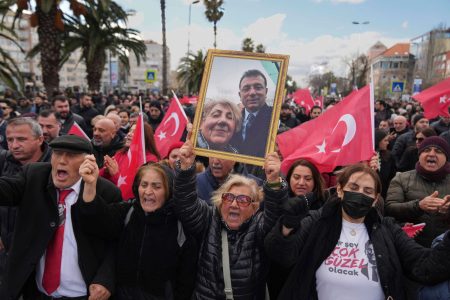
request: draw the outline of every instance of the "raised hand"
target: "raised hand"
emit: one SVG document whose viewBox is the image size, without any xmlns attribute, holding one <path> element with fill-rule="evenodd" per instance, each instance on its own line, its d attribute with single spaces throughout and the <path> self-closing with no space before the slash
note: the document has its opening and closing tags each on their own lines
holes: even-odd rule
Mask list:
<svg viewBox="0 0 450 300">
<path fill-rule="evenodd" d="M 189 123 L 187 126 L 187 136 L 186 141 L 180 149 L 180 158 L 181 166 L 180 166 L 182 170 L 186 170 L 188 169 L 194 164 L 195 160 L 195 155 L 193 149 L 193 145 L 191 140 L 192 132 L 192 124 Z"/>
<path fill-rule="evenodd" d="M 280 175 L 281 162 L 277 153 L 276 152 L 272 152 L 267 155 L 265 160 L 264 167 L 267 182 L 272 183 L 279 181 Z"/>
<path fill-rule="evenodd" d="M 86 185 L 87 184 L 91 184 L 96 183 L 97 180 L 99 175 L 99 171 L 94 155 L 86 155 L 84 160 L 79 169 L 79 173 Z"/>
</svg>

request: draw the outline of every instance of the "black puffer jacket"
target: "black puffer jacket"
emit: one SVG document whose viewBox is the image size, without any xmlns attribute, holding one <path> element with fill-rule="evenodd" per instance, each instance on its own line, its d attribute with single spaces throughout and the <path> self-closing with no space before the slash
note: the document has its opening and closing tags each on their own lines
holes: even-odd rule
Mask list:
<svg viewBox="0 0 450 300">
<path fill-rule="evenodd" d="M 285 238 L 281 233 L 281 226 L 279 222 L 266 237 L 265 246 L 270 258 L 287 267 L 294 266 L 292 271 L 278 299 L 317 299 L 316 282 L 316 271 L 333 250 L 340 236 L 342 227 L 342 217 L 341 202 L 336 198 L 326 203 L 322 209 L 310 212 L 308 216 L 304 218 L 299 229 Z M 430 249 L 423 247 L 407 236 L 395 222 L 393 218 L 381 218 L 373 208 L 364 221 L 372 244 L 373 244 L 381 287 L 386 298 L 399 299 L 405 299 L 405 292 L 403 284 L 403 275 L 406 275 L 412 279 L 425 284 L 435 284 L 450 278 L 450 235 L 447 234 L 439 248 Z"/>
<path fill-rule="evenodd" d="M 117 135 L 112 139 L 110 144 L 106 146 L 97 146 L 92 143 L 93 147 L 93 153 L 96 159 L 97 164 L 99 168 L 102 168 L 104 164 L 104 156 L 107 155 L 111 157 L 113 157 L 118 150 L 124 147 L 124 143 L 123 139 L 121 139 L 119 135 Z"/>
<path fill-rule="evenodd" d="M 249 299 L 264 299 L 266 277 L 268 265 L 263 245 L 265 236 L 275 224 L 279 216 L 279 203 L 287 199 L 287 188 L 279 190 L 273 190 L 264 185 L 265 198 L 264 203 L 264 210 L 260 210 L 236 231 L 228 230 L 221 217 L 217 207 L 212 207 L 197 197 L 195 170 L 191 169 L 186 171 L 177 170 L 174 192 L 175 210 L 187 231 L 192 233 L 201 240 L 201 246 L 196 279 L 196 284 L 193 299 L 207 299 L 218 300 L 225 299 L 222 260 L 221 232 L 224 227 L 228 233 L 231 278 L 234 300 Z"/>
</svg>

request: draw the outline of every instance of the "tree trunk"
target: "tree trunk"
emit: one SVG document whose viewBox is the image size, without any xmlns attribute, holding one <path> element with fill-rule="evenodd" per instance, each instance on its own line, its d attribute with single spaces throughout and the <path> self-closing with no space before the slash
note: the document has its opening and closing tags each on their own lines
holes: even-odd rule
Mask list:
<svg viewBox="0 0 450 300">
<path fill-rule="evenodd" d="M 101 79 L 104 68 L 106 61 L 106 54 L 100 50 L 94 55 L 94 59 L 88 62 L 88 51 L 86 51 L 83 54 L 85 58 L 87 76 L 86 77 L 89 91 L 93 92 L 96 91 L 100 91 L 101 83 Z"/>
<path fill-rule="evenodd" d="M 214 29 L 214 47 L 216 50 L 217 46 L 216 40 L 217 32 L 217 25 L 216 27 L 217 22 L 212 23 L 215 25 L 213 25 Z"/>
<path fill-rule="evenodd" d="M 40 45 L 42 80 L 46 91 L 49 98 L 52 98 L 54 91 L 59 91 L 59 69 L 61 45 L 61 34 L 55 26 L 55 19 L 57 7 L 55 3 L 47 15 L 41 10 L 39 6 L 36 7 L 36 11 L 38 18 L 39 24 L 37 29 Z"/>
<path fill-rule="evenodd" d="M 167 95 L 167 55 L 166 34 L 166 27 L 165 6 L 165 0 L 160 0 L 161 10 L 162 32 L 162 85 L 162 91 L 163 95 Z"/>
</svg>

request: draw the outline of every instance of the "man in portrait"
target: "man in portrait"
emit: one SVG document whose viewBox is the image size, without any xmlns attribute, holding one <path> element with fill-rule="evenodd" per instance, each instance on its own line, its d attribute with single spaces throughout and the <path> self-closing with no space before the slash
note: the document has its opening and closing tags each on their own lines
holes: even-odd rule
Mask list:
<svg viewBox="0 0 450 300">
<path fill-rule="evenodd" d="M 242 130 L 234 135 L 231 144 L 236 145 L 240 155 L 241 154 L 260 157 L 264 157 L 269 133 L 272 111 L 273 107 L 267 105 L 266 101 L 268 89 L 267 86 L 267 80 L 264 74 L 260 71 L 255 69 L 245 71 L 239 82 L 239 96 L 243 107 L 242 112 Z"/>
</svg>

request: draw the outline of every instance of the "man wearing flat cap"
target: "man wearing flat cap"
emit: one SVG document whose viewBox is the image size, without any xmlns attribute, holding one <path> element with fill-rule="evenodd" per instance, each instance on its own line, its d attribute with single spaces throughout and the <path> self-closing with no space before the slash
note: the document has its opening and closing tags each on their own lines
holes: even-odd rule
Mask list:
<svg viewBox="0 0 450 300">
<path fill-rule="evenodd" d="M 439 235 L 448 230 L 448 225 L 445 219 L 448 210 L 450 206 L 450 164 L 448 161 L 450 158 L 450 147 L 446 141 L 440 137 L 434 136 L 425 139 L 420 145 L 418 149 L 419 159 L 414 170 L 409 171 L 402 173 L 398 173 L 391 181 L 387 194 L 385 211 L 386 215 L 394 217 L 400 222 L 421 223 L 426 223 L 424 230 L 415 237 L 416 241 L 426 247 L 430 247 L 432 240 Z"/>
<path fill-rule="evenodd" d="M 112 268 L 113 264 L 109 257 L 108 241 L 99 235 L 92 235 L 83 231 L 81 219 L 91 217 L 83 211 L 89 203 L 82 201 L 95 193 L 98 201 L 115 202 L 121 201 L 121 194 L 117 187 L 108 181 L 100 178 L 95 183 L 88 179 L 96 166 L 90 142 L 74 135 L 67 135 L 56 138 L 49 144 L 53 151 L 50 163 L 32 163 L 27 165 L 15 177 L 0 177 L 0 206 L 18 206 L 18 217 L 6 269 L 5 279 L 0 288 L 0 299 L 16 299 L 22 292 L 25 299 L 107 299 L 113 291 L 114 283 Z"/>
</svg>

